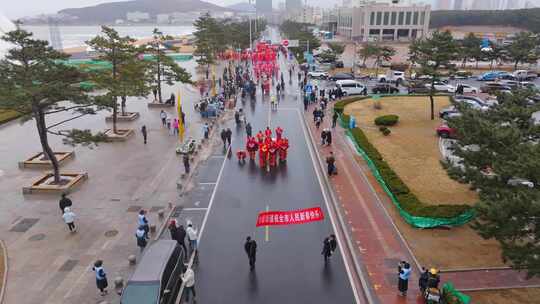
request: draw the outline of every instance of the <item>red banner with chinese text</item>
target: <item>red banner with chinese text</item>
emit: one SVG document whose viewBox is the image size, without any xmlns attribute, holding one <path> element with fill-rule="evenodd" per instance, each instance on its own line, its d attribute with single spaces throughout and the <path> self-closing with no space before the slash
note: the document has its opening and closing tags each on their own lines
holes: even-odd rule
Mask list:
<svg viewBox="0 0 540 304">
<path fill-rule="evenodd" d="M 320 207 L 313 207 L 315 208 L 302 209 L 298 210 L 286 211 L 272 211 L 262 212 L 258 215 L 256 227 L 264 226 L 287 225 L 298 224 L 302 224 L 317 221 L 321 221 L 324 219 L 324 215 Z"/>
</svg>

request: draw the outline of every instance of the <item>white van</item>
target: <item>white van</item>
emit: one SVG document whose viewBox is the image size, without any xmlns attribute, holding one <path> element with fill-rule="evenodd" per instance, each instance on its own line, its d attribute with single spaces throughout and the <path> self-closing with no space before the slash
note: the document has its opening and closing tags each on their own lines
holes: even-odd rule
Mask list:
<svg viewBox="0 0 540 304">
<path fill-rule="evenodd" d="M 401 71 L 399 71 L 391 70 L 386 73 L 388 74 L 382 74 L 378 75 L 378 82 L 384 83 L 387 82 L 403 83 L 405 80 L 405 72 Z"/>
<path fill-rule="evenodd" d="M 347 96 L 352 95 L 367 95 L 367 90 L 366 86 L 354 80 L 338 80 L 337 82 L 336 80 L 336 85 L 341 88 L 343 94 Z"/>
</svg>

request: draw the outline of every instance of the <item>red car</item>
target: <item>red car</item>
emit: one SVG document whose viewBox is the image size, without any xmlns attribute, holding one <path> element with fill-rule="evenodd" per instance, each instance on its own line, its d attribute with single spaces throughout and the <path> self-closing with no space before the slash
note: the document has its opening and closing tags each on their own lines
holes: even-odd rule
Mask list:
<svg viewBox="0 0 540 304">
<path fill-rule="evenodd" d="M 455 129 L 449 127 L 448 125 L 444 124 L 443 124 L 436 129 L 438 136 L 442 137 L 443 138 L 457 138 L 457 133 Z"/>
</svg>

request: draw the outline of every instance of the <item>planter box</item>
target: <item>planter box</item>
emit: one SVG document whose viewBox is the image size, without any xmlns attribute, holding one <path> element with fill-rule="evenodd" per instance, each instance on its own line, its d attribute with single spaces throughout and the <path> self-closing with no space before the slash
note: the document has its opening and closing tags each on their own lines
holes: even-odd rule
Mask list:
<svg viewBox="0 0 540 304">
<path fill-rule="evenodd" d="M 30 168 L 35 169 L 48 169 L 52 168 L 52 164 L 50 160 L 42 160 L 43 152 L 40 152 L 25 160 L 18 163 L 20 169 Z M 58 162 L 60 166 L 64 163 L 71 159 L 75 158 L 75 151 L 69 152 L 54 152 L 57 158 Z"/>
<path fill-rule="evenodd" d="M 168 108 L 176 106 L 174 105 L 176 104 L 171 104 L 155 102 L 150 102 L 149 104 L 148 102 L 148 107 L 151 108 Z"/>
<path fill-rule="evenodd" d="M 119 122 L 123 122 L 136 120 L 140 116 L 138 112 L 126 112 L 125 115 L 117 115 L 117 121 Z M 105 118 L 107 122 L 112 122 L 113 120 L 112 114 L 111 116 L 108 116 Z"/>
<path fill-rule="evenodd" d="M 127 140 L 130 136 L 134 135 L 134 131 L 131 129 L 117 129 L 117 134 L 113 133 L 112 129 L 106 129 L 104 133 L 108 137 L 108 141 L 113 142 L 122 142 L 127 141 Z"/>
<path fill-rule="evenodd" d="M 75 187 L 81 184 L 84 180 L 88 179 L 88 173 L 61 173 L 61 178 L 68 180 L 64 183 L 60 184 L 51 184 L 53 177 L 53 173 L 48 173 L 43 176 L 32 183 L 32 185 L 27 187 L 23 187 L 23 194 L 53 194 L 58 195 L 62 193 L 68 193 L 72 191 Z"/>
</svg>

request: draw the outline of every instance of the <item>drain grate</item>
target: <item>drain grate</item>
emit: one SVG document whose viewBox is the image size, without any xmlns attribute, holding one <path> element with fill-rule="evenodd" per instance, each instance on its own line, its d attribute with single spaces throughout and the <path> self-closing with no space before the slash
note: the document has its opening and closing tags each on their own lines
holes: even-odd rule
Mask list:
<svg viewBox="0 0 540 304">
<path fill-rule="evenodd" d="M 127 212 L 137 212 L 141 210 L 142 208 L 141 206 L 137 205 L 131 205 L 133 206 L 129 206 L 127 210 Z"/>
<path fill-rule="evenodd" d="M 45 239 L 46 235 L 42 233 L 38 233 L 40 234 L 36 234 L 32 236 L 27 240 L 31 241 L 40 241 L 44 239 Z"/>
<path fill-rule="evenodd" d="M 68 259 L 59 269 L 60 272 L 68 272 L 72 270 L 78 264 L 79 260 L 76 260 Z"/>
<path fill-rule="evenodd" d="M 36 218 L 24 218 L 20 221 L 10 229 L 10 231 L 15 232 L 25 232 L 27 231 L 40 220 Z"/>
</svg>

